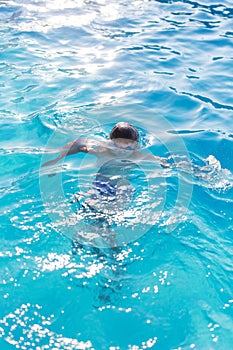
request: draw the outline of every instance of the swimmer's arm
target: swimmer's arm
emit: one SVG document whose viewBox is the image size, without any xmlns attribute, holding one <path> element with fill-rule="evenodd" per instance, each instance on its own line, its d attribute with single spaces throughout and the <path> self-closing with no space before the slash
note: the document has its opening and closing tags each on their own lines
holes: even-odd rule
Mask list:
<svg viewBox="0 0 233 350">
<path fill-rule="evenodd" d="M 171 156 L 167 158 L 164 158 L 159 156 L 155 156 L 151 154 L 145 154 L 138 152 L 137 151 L 136 158 L 138 159 L 145 160 L 151 162 L 156 162 L 163 168 L 167 169 L 171 168 L 170 169 L 174 168 L 182 170 L 180 171 L 191 173 L 189 172 L 194 171 L 195 173 L 195 170 L 190 162 L 186 161 L 177 161 L 179 162 L 174 161 L 173 157 Z"/>
<path fill-rule="evenodd" d="M 151 154 L 145 154 L 138 152 L 136 154 L 136 158 L 147 161 L 153 162 L 157 162 L 159 163 L 161 167 L 166 168 L 170 168 L 176 165 L 174 164 L 176 163 L 169 163 L 167 159 L 159 156 L 155 156 Z"/>
<path fill-rule="evenodd" d="M 157 161 L 160 165 L 161 167 L 166 169 L 170 169 L 174 168 L 185 174 L 191 174 L 197 177 L 200 170 L 203 171 L 203 170 L 206 171 L 206 167 L 201 167 L 193 166 L 191 162 L 186 160 L 176 161 L 175 162 L 172 156 L 171 156 L 167 158 L 163 158 L 158 156 L 148 155 L 147 159 L 151 161 Z"/>
<path fill-rule="evenodd" d="M 47 166 L 55 164 L 60 160 L 65 157 L 71 155 L 82 152 L 85 153 L 95 154 L 101 151 L 100 147 L 99 149 L 98 147 L 98 143 L 95 141 L 88 139 L 83 138 L 85 139 L 78 139 L 74 141 L 70 142 L 65 145 L 60 149 L 57 150 L 57 152 L 60 152 L 60 155 L 54 159 L 46 162 L 41 166 Z"/>
<path fill-rule="evenodd" d="M 199 166 L 194 164 L 193 165 L 190 159 L 190 161 L 186 160 L 175 161 L 173 157 L 169 156 L 168 158 L 164 158 L 150 154 L 144 154 L 136 152 L 138 153 L 135 157 L 149 161 L 155 161 L 159 163 L 162 168 L 169 169 L 174 169 L 174 168 L 185 174 L 191 175 L 198 179 L 205 179 L 208 173 L 210 173 L 212 170 L 211 166 L 208 163 L 208 157 L 207 160 L 207 164 L 203 166 Z"/>
<path fill-rule="evenodd" d="M 171 168 L 181 169 L 179 170 L 185 173 L 189 173 L 194 170 L 191 163 L 187 161 L 173 161 L 175 160 L 171 157 L 167 158 L 163 158 L 158 156 L 148 155 L 152 158 L 150 159 L 156 161 L 159 163 L 162 168 L 167 169 L 173 169 Z"/>
</svg>

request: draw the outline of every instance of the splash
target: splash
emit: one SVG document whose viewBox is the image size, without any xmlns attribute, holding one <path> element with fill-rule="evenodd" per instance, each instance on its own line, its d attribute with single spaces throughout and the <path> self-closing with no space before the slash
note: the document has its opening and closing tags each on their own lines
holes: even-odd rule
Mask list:
<svg viewBox="0 0 233 350">
<path fill-rule="evenodd" d="M 194 175 L 198 180 L 198 184 L 207 188 L 210 188 L 219 192 L 225 192 L 229 190 L 233 187 L 233 175 L 229 169 L 222 168 L 222 166 L 219 160 L 212 155 L 209 155 L 205 160 L 204 158 L 205 166 L 200 167 L 196 166 L 194 166 Z"/>
</svg>

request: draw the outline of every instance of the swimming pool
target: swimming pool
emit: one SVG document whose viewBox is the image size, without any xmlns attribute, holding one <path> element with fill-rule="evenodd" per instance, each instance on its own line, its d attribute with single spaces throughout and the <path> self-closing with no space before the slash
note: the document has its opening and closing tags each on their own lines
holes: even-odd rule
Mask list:
<svg viewBox="0 0 233 350">
<path fill-rule="evenodd" d="M 0 246 L 1 268 L 0 349 L 150 349 L 231 349 L 233 341 L 232 240 L 233 181 L 232 176 L 233 135 L 231 118 L 233 110 L 232 91 L 232 23 L 233 9 L 230 1 L 156 1 L 48 1 L 1 1 L 0 123 L 1 177 L 1 237 Z M 56 167 L 45 171 L 40 167 L 48 148 L 60 146 L 82 135 L 106 138 L 113 125 L 120 120 L 126 120 L 136 125 L 140 131 L 141 144 L 145 151 L 163 157 L 175 156 L 177 161 L 187 159 L 198 168 L 196 176 L 188 170 L 184 172 L 143 165 L 141 169 L 149 184 L 144 190 L 162 206 L 150 206 L 149 220 L 160 210 L 155 223 L 152 219 L 144 233 L 136 224 L 136 237 L 130 237 L 125 245 L 116 250 L 102 248 L 96 249 L 86 245 L 73 249 L 69 226 L 65 220 L 58 226 L 54 218 L 64 218 L 65 209 L 74 214 L 76 210 L 70 203 L 76 191 L 82 191 L 95 176 L 98 169 L 90 165 L 93 160 L 85 155 L 72 156 Z M 206 163 L 210 167 L 208 172 L 199 171 L 199 167 Z M 133 185 L 141 193 L 141 183 L 138 179 Z M 57 203 L 64 206 L 56 214 Z M 146 212 L 142 202 L 139 210 Z M 56 176 L 46 176 L 54 171 Z"/>
</svg>

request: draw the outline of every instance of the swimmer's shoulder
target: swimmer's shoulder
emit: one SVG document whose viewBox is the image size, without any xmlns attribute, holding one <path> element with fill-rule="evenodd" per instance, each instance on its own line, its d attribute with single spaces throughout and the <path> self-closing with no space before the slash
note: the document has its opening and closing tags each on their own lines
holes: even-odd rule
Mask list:
<svg viewBox="0 0 233 350">
<path fill-rule="evenodd" d="M 86 139 L 85 139 L 81 139 L 84 141 L 82 141 L 85 145 L 87 154 L 88 153 L 93 154 L 97 156 L 103 154 L 108 153 L 109 148 L 108 146 L 108 142 L 105 140 Z"/>
</svg>

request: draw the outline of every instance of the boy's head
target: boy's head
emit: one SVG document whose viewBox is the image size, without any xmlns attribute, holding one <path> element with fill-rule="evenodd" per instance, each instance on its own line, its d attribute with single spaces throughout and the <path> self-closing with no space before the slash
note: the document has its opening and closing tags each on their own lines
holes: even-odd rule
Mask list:
<svg viewBox="0 0 233 350">
<path fill-rule="evenodd" d="M 115 125 L 110 133 L 110 139 L 112 140 L 120 138 L 121 139 L 125 139 L 134 141 L 138 142 L 139 136 L 139 134 L 137 130 L 132 124 L 125 122 L 120 122 Z"/>
</svg>

